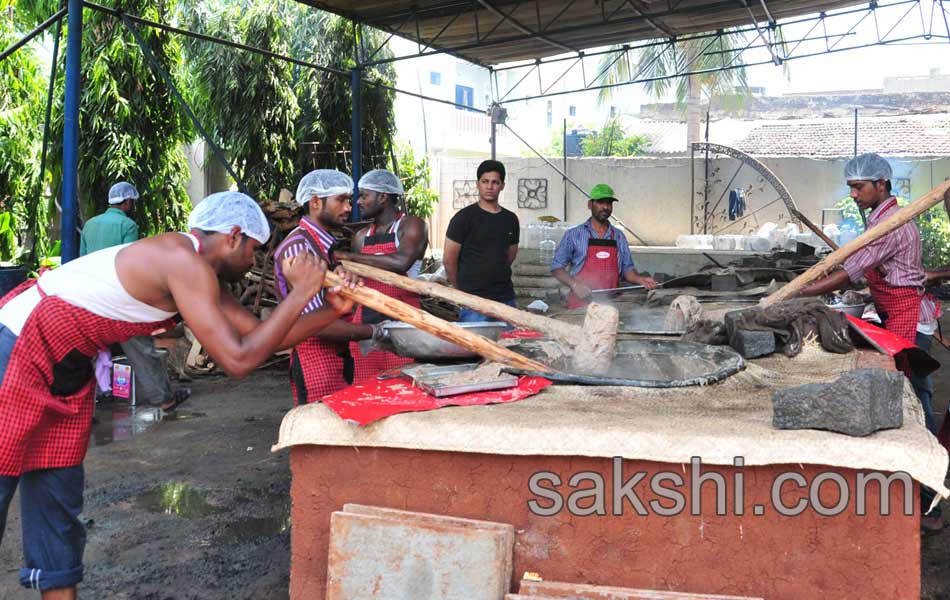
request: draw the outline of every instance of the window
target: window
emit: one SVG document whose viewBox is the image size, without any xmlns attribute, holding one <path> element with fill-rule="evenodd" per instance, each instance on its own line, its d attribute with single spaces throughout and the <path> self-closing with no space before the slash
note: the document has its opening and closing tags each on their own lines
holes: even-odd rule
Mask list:
<svg viewBox="0 0 950 600">
<path fill-rule="evenodd" d="M 430 72 L 430 84 L 435 85 L 441 85 L 441 73 L 437 72 Z"/>
<path fill-rule="evenodd" d="M 474 106 L 474 95 L 473 88 L 456 84 L 455 103 L 459 105 L 463 105 L 473 109 Z M 458 107 L 461 111 L 461 107 Z"/>
<path fill-rule="evenodd" d="M 576 116 L 576 106 L 571 105 L 570 107 L 569 105 L 569 116 L 573 116 L 572 117 Z"/>
</svg>

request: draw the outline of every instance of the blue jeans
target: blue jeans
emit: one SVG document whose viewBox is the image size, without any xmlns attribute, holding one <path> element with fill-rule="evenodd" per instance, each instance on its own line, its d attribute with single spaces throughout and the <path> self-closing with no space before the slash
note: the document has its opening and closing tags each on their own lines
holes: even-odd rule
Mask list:
<svg viewBox="0 0 950 600">
<path fill-rule="evenodd" d="M 24 567 L 19 570 L 20 582 L 24 587 L 41 591 L 75 586 L 84 579 L 82 561 L 86 538 L 85 530 L 79 518 L 83 505 L 84 470 L 82 465 L 72 467 L 29 471 L 19 476 L 0 476 L 0 542 L 5 528 L 8 508 L 15 491 L 19 486 L 23 542 Z"/>
<path fill-rule="evenodd" d="M 921 377 L 917 375 L 911 375 L 909 379 L 916 394 L 922 406 L 925 416 L 926 427 L 932 434 L 937 435 L 937 430 L 932 401 L 933 391 L 933 382 L 930 376 Z M 917 347 L 929 353 L 932 342 L 932 336 L 917 332 L 915 342 Z"/>
<path fill-rule="evenodd" d="M 475 323 L 497 321 L 499 320 L 477 312 L 463 307 L 460 313 L 459 322 L 468 323 Z M 501 302 L 504 304 L 517 308 L 515 299 L 510 299 L 512 300 Z M 508 326 L 508 330 L 513 327 Z"/>
</svg>

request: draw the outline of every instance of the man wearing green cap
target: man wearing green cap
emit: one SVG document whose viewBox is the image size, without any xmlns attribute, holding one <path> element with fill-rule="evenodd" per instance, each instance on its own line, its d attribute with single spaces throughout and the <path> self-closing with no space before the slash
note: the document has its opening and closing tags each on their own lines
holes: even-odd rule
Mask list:
<svg viewBox="0 0 950 600">
<path fill-rule="evenodd" d="M 584 223 L 568 230 L 556 250 L 551 266 L 552 275 L 559 281 L 570 288 L 567 307 L 574 308 L 586 305 L 590 300 L 592 289 L 616 288 L 621 277 L 627 282 L 653 289 L 658 285 L 651 277 L 641 275 L 635 270 L 627 241 L 623 233 L 609 223 L 616 197 L 612 188 L 605 184 L 596 184 L 591 192 L 588 206 L 592 216 Z"/>
</svg>

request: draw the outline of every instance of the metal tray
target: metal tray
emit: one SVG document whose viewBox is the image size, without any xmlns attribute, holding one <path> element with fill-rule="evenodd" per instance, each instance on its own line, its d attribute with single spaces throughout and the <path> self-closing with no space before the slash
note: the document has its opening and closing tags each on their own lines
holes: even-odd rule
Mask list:
<svg viewBox="0 0 950 600">
<path fill-rule="evenodd" d="M 383 324 L 398 355 L 419 360 L 439 360 L 475 357 L 476 353 L 450 342 L 446 341 L 406 323 L 398 322 Z M 483 322 L 481 323 L 454 323 L 458 326 L 496 342 L 508 326 L 503 322 Z"/>
<path fill-rule="evenodd" d="M 510 367 L 505 368 L 506 372 L 524 375 L 540 376 L 556 382 L 592 385 L 605 385 L 664 388 L 704 385 L 721 380 L 738 372 L 746 366 L 743 357 L 727 346 L 712 346 L 698 343 L 659 339 L 623 340 L 617 342 L 617 355 L 610 370 L 604 376 L 573 372 L 569 364 L 552 364 L 561 372 L 553 373 L 541 373 Z M 544 355 L 536 343 L 526 341 L 509 349 L 529 357 L 544 361 Z"/>
<path fill-rule="evenodd" d="M 467 393 L 511 388 L 517 386 L 518 380 L 517 376 L 509 375 L 501 375 L 498 379 L 474 383 L 453 385 L 446 385 L 439 382 L 443 377 L 457 373 L 478 369 L 479 364 L 468 364 L 444 366 L 428 365 L 424 364 L 404 369 L 403 373 L 413 379 L 413 384 L 432 396 L 443 397 Z"/>
</svg>

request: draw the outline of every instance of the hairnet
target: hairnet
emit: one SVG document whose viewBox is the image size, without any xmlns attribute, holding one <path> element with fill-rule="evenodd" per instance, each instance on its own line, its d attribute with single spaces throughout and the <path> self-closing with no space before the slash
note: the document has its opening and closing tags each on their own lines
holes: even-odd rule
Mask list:
<svg viewBox="0 0 950 600">
<path fill-rule="evenodd" d="M 404 195 L 404 189 L 402 183 L 396 175 L 389 171 L 381 169 L 376 169 L 368 172 L 361 177 L 358 184 L 359 189 L 365 189 L 383 193 L 387 193 L 400 195 Z"/>
<path fill-rule="evenodd" d="M 263 244 L 270 238 L 270 227 L 263 212 L 257 203 L 249 196 L 239 192 L 229 191 L 211 194 L 195 206 L 188 219 L 188 229 L 197 229 L 214 232 L 229 233 L 234 226 L 239 226 L 241 232 Z"/>
<path fill-rule="evenodd" d="M 844 172 L 846 181 L 859 180 L 867 180 L 874 181 L 882 179 L 889 180 L 892 178 L 892 170 L 888 162 L 879 155 L 875 153 L 867 153 L 856 156 L 847 162 Z"/>
<path fill-rule="evenodd" d="M 319 169 L 310 172 L 301 179 L 298 185 L 296 193 L 296 201 L 298 205 L 302 206 L 314 196 L 321 198 L 348 193 L 352 193 L 354 185 L 351 177 L 339 171 L 330 169 Z"/>
<path fill-rule="evenodd" d="M 138 199 L 139 195 L 136 189 L 132 184 L 125 182 L 118 182 L 109 189 L 108 202 L 111 205 L 120 204 L 128 199 Z"/>
</svg>

